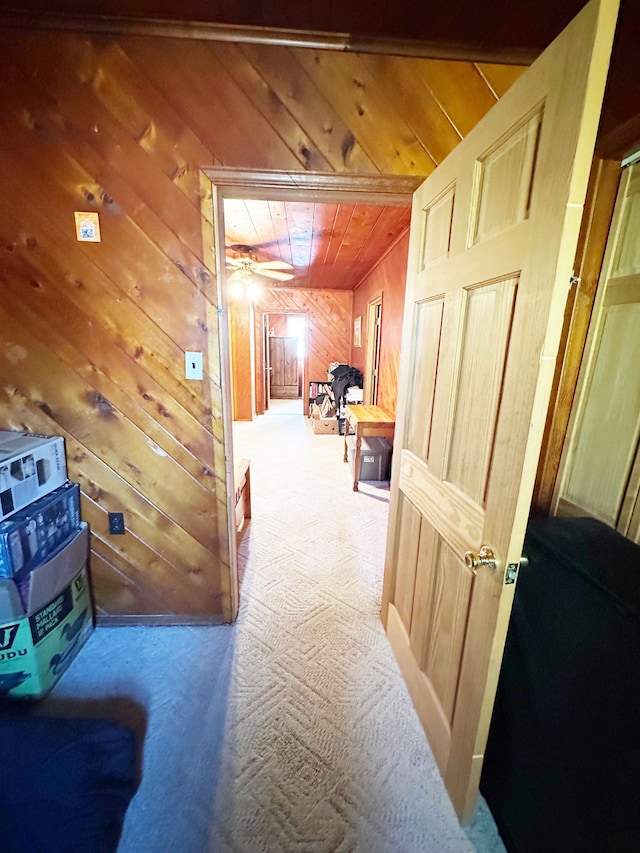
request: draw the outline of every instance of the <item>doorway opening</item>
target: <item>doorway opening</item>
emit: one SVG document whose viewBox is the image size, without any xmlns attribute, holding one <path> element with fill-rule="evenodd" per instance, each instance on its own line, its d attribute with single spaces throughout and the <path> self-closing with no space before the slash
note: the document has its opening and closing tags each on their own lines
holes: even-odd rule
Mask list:
<svg viewBox="0 0 640 853">
<path fill-rule="evenodd" d="M 213 230 L 214 244 L 212 248 L 217 268 L 221 273 L 218 288 L 220 305 L 219 312 L 220 379 L 222 395 L 222 419 L 223 445 L 226 463 L 226 486 L 228 518 L 231 608 L 232 619 L 236 618 L 239 601 L 237 550 L 234 524 L 234 460 L 232 406 L 233 390 L 230 361 L 231 347 L 227 295 L 224 276 L 225 262 L 225 199 L 268 199 L 276 201 L 302 201 L 310 205 L 318 203 L 334 204 L 373 205 L 410 209 L 413 195 L 421 180 L 419 176 L 371 176 L 301 172 L 293 173 L 237 169 L 211 168 L 202 171 L 212 184 Z M 278 309 L 300 313 L 300 305 L 288 305 L 289 300 L 295 297 L 296 289 L 290 286 L 277 289 L 280 304 L 270 305 L 267 313 L 273 313 Z M 254 362 L 251 386 L 255 389 L 264 388 L 265 378 L 261 369 L 258 377 Z M 333 324 L 333 306 L 324 312 L 323 320 L 329 330 Z M 312 356 L 309 351 L 310 331 L 307 322 L 307 336 L 306 365 L 310 364 Z M 343 342 L 345 353 L 350 353 L 350 333 Z M 326 360 L 331 361 L 331 351 L 320 355 Z M 263 336 L 264 325 L 260 317 L 259 334 Z"/>
<path fill-rule="evenodd" d="M 382 319 L 382 294 L 368 304 L 367 328 L 368 330 L 367 343 L 366 366 L 364 381 L 364 399 L 370 405 L 376 405 L 378 397 Z"/>
<path fill-rule="evenodd" d="M 305 313 L 286 312 L 282 313 L 265 312 L 261 326 L 263 334 L 262 347 L 265 367 L 264 372 L 264 408 L 266 412 L 276 407 L 278 412 L 282 412 L 304 414 L 303 395 L 306 374 L 306 351 L 307 317 Z M 289 405 L 284 405 L 285 400 Z"/>
</svg>

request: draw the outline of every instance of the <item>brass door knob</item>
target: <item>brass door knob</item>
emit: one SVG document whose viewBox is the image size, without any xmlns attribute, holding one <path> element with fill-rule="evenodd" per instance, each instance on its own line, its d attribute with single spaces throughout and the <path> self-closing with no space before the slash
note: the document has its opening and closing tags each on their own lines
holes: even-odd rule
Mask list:
<svg viewBox="0 0 640 853">
<path fill-rule="evenodd" d="M 471 551 L 467 551 L 465 554 L 465 561 L 467 568 L 475 572 L 482 566 L 486 566 L 492 572 L 496 570 L 497 565 L 493 551 L 487 546 L 482 546 L 477 554 Z"/>
</svg>

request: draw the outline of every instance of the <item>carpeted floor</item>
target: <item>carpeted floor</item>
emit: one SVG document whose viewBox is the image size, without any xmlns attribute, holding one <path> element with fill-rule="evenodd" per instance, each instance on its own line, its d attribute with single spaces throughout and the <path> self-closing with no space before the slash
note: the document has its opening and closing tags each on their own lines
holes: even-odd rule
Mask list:
<svg viewBox="0 0 640 853">
<path fill-rule="evenodd" d="M 368 853 L 460 853 L 475 850 L 485 853 L 504 850 L 485 804 L 481 801 L 474 823 L 466 831 L 458 824 L 381 625 L 379 615 L 389 485 L 363 482 L 359 493 L 352 492 L 349 466 L 342 462 L 342 437 L 312 434 L 310 422 L 285 403 L 251 423 L 234 424 L 235 455 L 251 457 L 253 516 L 239 549 L 242 574 L 240 615 L 235 625 L 222 627 L 103 628 L 96 631 L 40 710 L 110 717 L 133 725 L 140 733 L 142 781 L 126 817 L 119 853 L 176 853 L 296 851 L 307 853 L 362 851 Z"/>
</svg>

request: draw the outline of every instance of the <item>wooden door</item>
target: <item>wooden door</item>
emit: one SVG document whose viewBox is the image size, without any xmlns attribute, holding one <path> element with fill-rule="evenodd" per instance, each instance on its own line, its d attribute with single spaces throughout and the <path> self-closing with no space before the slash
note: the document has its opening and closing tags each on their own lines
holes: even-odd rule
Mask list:
<svg viewBox="0 0 640 853">
<path fill-rule="evenodd" d="M 554 503 L 555 515 L 594 516 L 628 537 L 640 543 L 640 163 L 623 171 L 583 359 L 580 378 L 562 461 L 558 488 Z"/>
<path fill-rule="evenodd" d="M 280 337 L 270 336 L 269 340 L 270 382 L 270 396 L 275 399 L 299 397 L 298 360 L 298 339 L 293 337 Z"/>
<path fill-rule="evenodd" d="M 474 807 L 514 586 L 512 576 L 519 563 L 589 171 L 617 13 L 615 0 L 594 0 L 414 194 L 383 606 L 386 629 L 459 817 L 468 820 Z M 479 557 L 481 546 L 489 546 L 496 560 L 483 563 Z"/>
</svg>

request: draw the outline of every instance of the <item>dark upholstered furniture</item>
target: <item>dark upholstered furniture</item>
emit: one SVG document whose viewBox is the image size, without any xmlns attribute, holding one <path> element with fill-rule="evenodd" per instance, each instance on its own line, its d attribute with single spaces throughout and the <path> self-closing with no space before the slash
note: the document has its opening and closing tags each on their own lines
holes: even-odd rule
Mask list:
<svg viewBox="0 0 640 853">
<path fill-rule="evenodd" d="M 640 827 L 637 816 L 640 797 L 640 548 L 600 522 L 590 519 L 539 519 L 530 522 L 523 550 L 530 563 L 520 571 L 480 787 L 509 851 L 525 853 L 628 853 L 640 850 Z"/>
<path fill-rule="evenodd" d="M 134 731 L 107 720 L 62 718 L 9 715 L 0 717 L 0 756 L 2 771 L 2 789 L 0 793 L 0 852 L 7 853 L 112 853 L 117 847 L 127 807 L 136 790 L 136 745 Z"/>
</svg>

